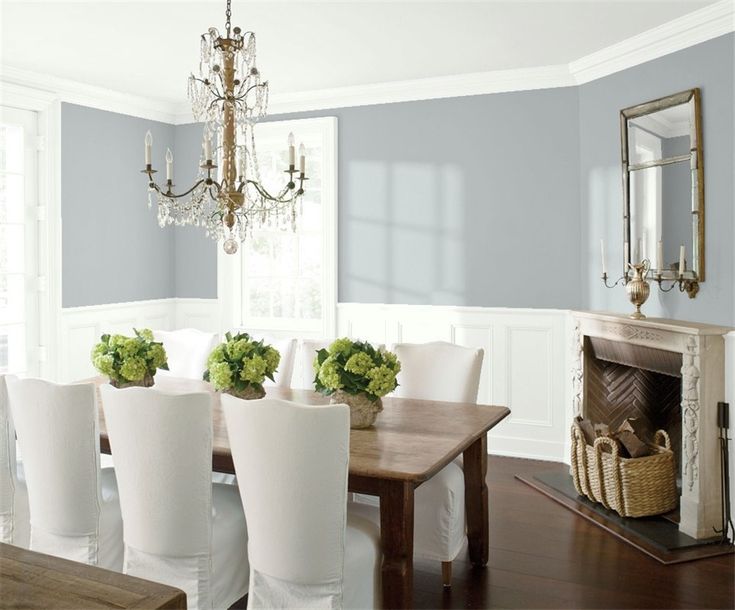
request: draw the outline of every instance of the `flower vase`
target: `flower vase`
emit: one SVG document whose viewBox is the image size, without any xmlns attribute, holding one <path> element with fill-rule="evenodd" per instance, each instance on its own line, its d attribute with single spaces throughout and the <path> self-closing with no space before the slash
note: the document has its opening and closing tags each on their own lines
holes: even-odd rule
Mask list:
<svg viewBox="0 0 735 610">
<path fill-rule="evenodd" d="M 109 380 L 110 385 L 119 389 L 131 387 L 142 387 L 146 388 L 154 386 L 154 376 L 148 373 L 147 372 L 143 379 L 139 380 L 131 381 L 120 381 L 113 379 Z"/>
<path fill-rule="evenodd" d="M 330 403 L 335 404 L 347 404 L 350 408 L 350 427 L 353 429 L 360 429 L 367 428 L 373 425 L 378 415 L 383 409 L 382 401 L 379 397 L 377 400 L 372 400 L 363 392 L 356 394 L 350 394 L 341 390 L 337 390 L 331 397 Z"/>
<path fill-rule="evenodd" d="M 263 398 L 266 394 L 265 389 L 261 386 L 248 385 L 243 390 L 239 390 L 232 388 L 223 391 L 226 393 L 244 400 L 254 400 Z"/>
</svg>

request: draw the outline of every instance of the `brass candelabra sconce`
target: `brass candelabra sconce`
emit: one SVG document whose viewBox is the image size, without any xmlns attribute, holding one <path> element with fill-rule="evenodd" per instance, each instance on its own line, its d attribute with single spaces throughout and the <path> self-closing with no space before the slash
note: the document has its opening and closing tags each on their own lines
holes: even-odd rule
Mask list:
<svg viewBox="0 0 735 610">
<path fill-rule="evenodd" d="M 657 270 L 651 271 L 650 259 L 645 259 L 638 263 L 630 263 L 626 261 L 626 272 L 612 284 L 608 283 L 609 277 L 604 265 L 605 250 L 602 242 L 603 270 L 601 278 L 607 288 L 614 288 L 622 282 L 625 287 L 629 299 L 635 307 L 635 311 L 628 316 L 633 319 L 645 319 L 646 317 L 641 311 L 641 307 L 647 300 L 650 295 L 649 277 L 656 282 L 660 290 L 668 293 L 678 286 L 680 292 L 686 292 L 689 298 L 694 298 L 699 290 L 699 283 L 695 272 L 686 270 L 686 264 L 682 253 L 678 267 L 667 270 Z M 667 288 L 665 282 L 670 282 Z"/>
</svg>

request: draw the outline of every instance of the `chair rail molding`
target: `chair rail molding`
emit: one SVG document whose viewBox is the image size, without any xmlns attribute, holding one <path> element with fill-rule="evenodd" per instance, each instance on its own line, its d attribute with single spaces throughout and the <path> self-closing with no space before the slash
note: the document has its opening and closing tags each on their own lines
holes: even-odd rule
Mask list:
<svg viewBox="0 0 735 610">
<path fill-rule="evenodd" d="M 485 352 L 477 402 L 509 406 L 512 414 L 489 435 L 489 452 L 494 454 L 559 461 L 568 461 L 567 406 L 571 400 L 569 339 L 570 317 L 567 310 L 493 308 L 449 306 L 397 305 L 344 303 L 338 305 L 338 334 L 389 345 L 404 342 L 446 341 L 473 348 L 482 348 Z"/>
</svg>

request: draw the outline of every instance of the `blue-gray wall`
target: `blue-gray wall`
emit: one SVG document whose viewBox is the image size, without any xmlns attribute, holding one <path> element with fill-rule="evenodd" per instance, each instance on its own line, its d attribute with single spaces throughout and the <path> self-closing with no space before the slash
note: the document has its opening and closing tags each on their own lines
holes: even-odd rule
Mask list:
<svg viewBox="0 0 735 610">
<path fill-rule="evenodd" d="M 623 250 L 622 199 L 619 120 L 620 109 L 694 87 L 701 87 L 702 101 L 705 186 L 706 278 L 696 299 L 691 300 L 676 291 L 666 294 L 653 287 L 649 301 L 643 308 L 648 315 L 731 325 L 735 325 L 735 206 L 733 142 L 735 138 L 734 53 L 735 35 L 730 34 L 583 85 L 579 89 L 580 135 L 580 182 L 582 238 L 580 255 L 584 263 L 582 269 L 583 307 L 596 310 L 627 311 L 631 309 L 623 289 L 607 290 L 600 280 L 599 240 L 605 237 L 608 247 L 608 265 L 613 272 L 622 273 Z"/>
<path fill-rule="evenodd" d="M 339 301 L 603 309 L 626 312 L 630 307 L 622 289 L 605 290 L 600 283 L 599 238 L 607 239 L 609 268 L 617 270 L 622 266 L 622 198 L 618 112 L 621 108 L 693 87 L 702 87 L 703 101 L 707 228 L 707 279 L 694 302 L 677 293 L 662 295 L 655 289 L 645 310 L 650 314 L 735 325 L 735 225 L 733 177 L 733 35 L 728 35 L 578 87 L 368 106 L 271 117 L 271 120 L 317 116 L 339 117 Z M 63 116 L 64 306 L 171 296 L 214 298 L 216 294 L 216 245 L 195 228 L 158 229 L 154 213 L 145 207 L 145 186 L 137 180 L 143 135 L 149 126 L 154 129 L 156 161 L 162 169 L 166 142 L 173 142 L 177 185 L 188 184 L 195 176 L 201 137 L 200 125 L 169 126 L 64 104 Z M 119 187 L 108 198 L 99 198 L 97 186 L 109 187 L 100 167 L 109 160 Z M 86 183 L 78 162 L 90 148 L 95 151 L 94 188 Z M 91 224 L 105 226 L 104 235 L 91 234 Z M 107 134 L 105 148 L 91 144 Z M 119 278 L 109 270 L 127 269 Z M 87 123 L 94 128 L 80 134 Z"/>
<path fill-rule="evenodd" d="M 157 224 L 155 206 L 148 210 L 146 179 L 140 172 L 144 165 L 144 150 L 143 139 L 147 130 L 151 130 L 154 140 L 154 166 L 165 169 L 164 156 L 167 147 L 174 148 L 174 126 L 65 103 L 61 106 L 61 204 L 62 226 L 62 306 L 67 307 L 174 297 L 173 232 L 160 230 Z"/>
</svg>

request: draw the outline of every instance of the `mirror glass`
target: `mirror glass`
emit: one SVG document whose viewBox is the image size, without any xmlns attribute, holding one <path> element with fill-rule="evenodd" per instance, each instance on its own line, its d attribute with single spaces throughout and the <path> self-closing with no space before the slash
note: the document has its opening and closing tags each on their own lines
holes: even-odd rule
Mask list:
<svg viewBox="0 0 735 610">
<path fill-rule="evenodd" d="M 623 170 L 626 175 L 625 187 L 626 221 L 625 231 L 629 260 L 636 263 L 648 258 L 653 273 L 661 273 L 665 278 L 678 276 L 682 246 L 684 250 L 684 267 L 687 276 L 703 278 L 703 228 L 700 223 L 703 213 L 703 193 L 700 185 L 703 169 L 701 165 L 701 138 L 697 132 L 699 107 L 697 89 L 623 110 Z"/>
</svg>

